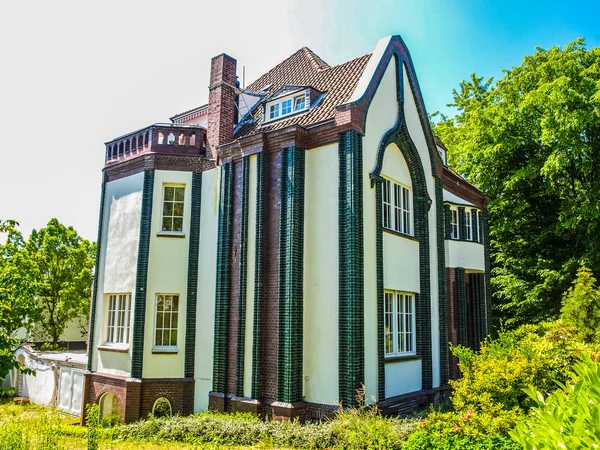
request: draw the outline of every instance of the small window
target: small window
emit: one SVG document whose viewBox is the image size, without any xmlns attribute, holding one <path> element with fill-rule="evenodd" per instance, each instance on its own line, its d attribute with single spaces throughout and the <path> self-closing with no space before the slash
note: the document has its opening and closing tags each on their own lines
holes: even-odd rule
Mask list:
<svg viewBox="0 0 600 450">
<path fill-rule="evenodd" d="M 451 212 L 451 219 L 450 223 L 451 229 L 450 235 L 451 239 L 459 239 L 458 215 L 458 211 L 455 209 L 451 209 L 450 214 Z"/>
<path fill-rule="evenodd" d="M 305 109 L 305 97 L 303 94 L 302 96 L 298 96 L 294 98 L 294 111 L 300 111 Z"/>
<path fill-rule="evenodd" d="M 160 145 L 164 144 L 164 134 L 162 132 L 158 132 L 158 144 Z"/>
<path fill-rule="evenodd" d="M 168 135 L 168 139 L 167 141 L 168 145 L 173 145 L 175 142 L 175 136 L 172 132 Z"/>
<path fill-rule="evenodd" d="M 279 115 L 279 104 L 274 104 L 270 106 L 270 119 L 273 119 L 278 117 Z"/>
<path fill-rule="evenodd" d="M 171 232 L 183 232 L 183 221 L 184 203 L 185 187 L 175 186 L 165 186 L 164 189 L 163 206 L 162 227 L 162 231 Z"/>
<path fill-rule="evenodd" d="M 385 333 L 384 340 L 386 357 L 395 356 L 399 356 L 416 353 L 415 298 L 414 294 L 391 291 L 385 291 L 384 296 L 384 307 Z"/>
<path fill-rule="evenodd" d="M 196 135 L 194 134 L 193 133 L 190 137 L 190 139 L 189 146 L 194 147 L 195 147 L 196 143 Z"/>
<path fill-rule="evenodd" d="M 110 294 L 107 296 L 108 300 L 108 317 L 106 335 L 106 343 L 113 344 L 129 344 L 130 326 L 131 294 Z"/>
<path fill-rule="evenodd" d="M 465 224 L 466 234 L 465 238 L 468 240 L 472 240 L 472 231 L 471 212 L 469 211 L 465 211 Z"/>
<path fill-rule="evenodd" d="M 172 417 L 172 408 L 170 403 L 168 399 L 162 397 L 157 399 L 154 404 L 152 410 L 152 414 L 155 418 L 166 417 Z"/>
<path fill-rule="evenodd" d="M 108 393 L 103 394 L 99 401 L 100 409 L 99 414 L 99 418 L 100 422 L 103 427 L 112 427 L 120 423 L 121 419 L 121 403 L 118 397 L 110 392 L 106 392 Z"/>
<path fill-rule="evenodd" d="M 282 115 L 290 114 L 292 111 L 292 101 L 293 100 L 289 99 L 282 102 Z"/>
<path fill-rule="evenodd" d="M 185 136 L 184 134 L 180 134 L 178 137 L 178 145 L 183 146 L 185 145 Z"/>
<path fill-rule="evenodd" d="M 412 235 L 411 200 L 410 189 L 400 184 L 385 179 L 383 186 L 383 227 L 408 235 Z"/>
<path fill-rule="evenodd" d="M 155 347 L 177 347 L 178 319 L 178 315 L 179 295 L 164 295 L 162 294 L 157 296 L 155 339 Z"/>
</svg>

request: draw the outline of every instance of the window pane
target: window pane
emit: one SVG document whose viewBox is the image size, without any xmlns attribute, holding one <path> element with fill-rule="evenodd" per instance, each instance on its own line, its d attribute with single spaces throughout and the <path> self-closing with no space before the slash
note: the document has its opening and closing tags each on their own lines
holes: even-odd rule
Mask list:
<svg viewBox="0 0 600 450">
<path fill-rule="evenodd" d="M 183 219 L 181 218 L 174 218 L 173 221 L 173 227 L 172 231 L 182 231 L 182 227 Z"/>
<path fill-rule="evenodd" d="M 305 108 L 305 98 L 304 96 L 300 96 L 295 98 L 295 106 L 294 108 L 296 112 Z"/>
<path fill-rule="evenodd" d="M 157 329 L 156 333 L 155 344 L 156 346 L 160 346 L 161 345 L 162 331 L 158 331 Z"/>
<path fill-rule="evenodd" d="M 164 314 L 165 313 L 159 312 L 157 314 L 157 319 L 156 325 L 157 329 L 159 329 L 163 328 Z"/>
<path fill-rule="evenodd" d="M 171 320 L 170 327 L 173 329 L 177 329 L 177 326 L 178 316 L 177 312 L 173 312 L 171 315 Z"/>
<path fill-rule="evenodd" d="M 173 205 L 173 215 L 176 216 L 182 217 L 183 216 L 184 204 L 183 202 L 178 202 Z"/>
<path fill-rule="evenodd" d="M 164 217 L 162 221 L 162 231 L 172 231 L 172 218 L 168 217 Z"/>
<path fill-rule="evenodd" d="M 174 197 L 174 187 L 168 187 L 168 186 L 164 188 L 164 200 L 168 201 L 172 201 Z"/>
<path fill-rule="evenodd" d="M 173 204 L 174 203 L 165 201 L 163 204 L 163 216 L 172 216 L 173 214 Z"/>
<path fill-rule="evenodd" d="M 288 114 L 291 113 L 292 106 L 292 102 L 291 99 L 282 102 L 282 115 Z"/>
<path fill-rule="evenodd" d="M 175 187 L 175 201 L 183 201 L 184 199 L 184 194 L 185 188 L 181 187 L 177 187 L 176 189 Z"/>
<path fill-rule="evenodd" d="M 177 345 L 177 330 L 172 330 L 170 333 L 170 341 L 168 345 L 175 346 Z"/>
</svg>

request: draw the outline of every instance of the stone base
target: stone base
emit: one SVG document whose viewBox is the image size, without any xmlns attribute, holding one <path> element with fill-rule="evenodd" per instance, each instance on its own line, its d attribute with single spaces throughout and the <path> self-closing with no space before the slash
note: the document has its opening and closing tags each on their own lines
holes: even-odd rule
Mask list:
<svg viewBox="0 0 600 450">
<path fill-rule="evenodd" d="M 173 414 L 187 415 L 193 413 L 194 405 L 194 378 L 184 378 L 136 379 L 112 375 L 102 374 L 86 371 L 84 375 L 83 404 L 81 419 L 81 423 L 85 425 L 85 405 L 99 402 L 103 394 L 111 393 L 119 399 L 121 406 L 121 423 L 128 423 L 147 417 L 152 411 L 155 401 L 160 398 L 165 398 L 170 402 Z"/>
<path fill-rule="evenodd" d="M 427 408 L 431 403 L 435 406 L 439 406 L 448 402 L 451 390 L 450 386 L 446 385 L 441 387 L 427 390 L 423 390 L 393 397 L 386 399 L 378 404 L 378 407 L 384 415 L 395 415 L 406 416 L 418 409 L 422 409 Z"/>
</svg>

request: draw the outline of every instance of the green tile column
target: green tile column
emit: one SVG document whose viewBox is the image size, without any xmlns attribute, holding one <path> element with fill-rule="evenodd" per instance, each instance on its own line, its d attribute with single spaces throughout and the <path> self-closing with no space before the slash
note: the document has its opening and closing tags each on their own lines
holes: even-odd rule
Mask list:
<svg viewBox="0 0 600 450">
<path fill-rule="evenodd" d="M 437 269 L 438 277 L 438 310 L 439 332 L 440 356 L 440 386 L 444 386 L 448 383 L 449 373 L 449 344 L 447 310 L 445 257 L 445 238 L 449 237 L 448 217 L 449 207 L 443 204 L 443 184 L 441 179 L 435 178 L 436 211 L 437 235 L 437 259 L 438 265 Z"/>
<path fill-rule="evenodd" d="M 459 240 L 465 241 L 466 239 L 466 219 L 465 208 L 463 207 L 458 207 L 458 218 Z"/>
<path fill-rule="evenodd" d="M 287 147 L 282 150 L 281 213 L 280 224 L 279 265 L 279 328 L 278 351 L 278 387 L 277 400 L 289 403 L 302 401 L 303 353 L 303 283 L 304 205 L 305 152 L 295 147 Z"/>
<path fill-rule="evenodd" d="M 492 328 L 491 292 L 491 269 L 490 246 L 490 240 L 488 219 L 488 215 L 487 211 L 484 211 L 481 218 L 483 235 L 485 270 L 485 336 L 491 334 Z"/>
<path fill-rule="evenodd" d="M 384 270 L 383 247 L 383 207 L 382 198 L 383 188 L 382 179 L 380 178 L 375 181 L 376 211 L 376 244 L 377 284 L 377 344 L 378 366 L 378 402 L 385 400 L 385 340 L 384 295 Z"/>
<path fill-rule="evenodd" d="M 197 302 L 198 274 L 199 256 L 199 242 L 201 213 L 202 173 L 192 173 L 191 201 L 191 212 L 189 236 L 188 266 L 187 289 L 186 318 L 185 343 L 184 377 L 189 378 L 194 378 L 195 353 Z"/>
<path fill-rule="evenodd" d="M 142 379 L 145 322 L 145 317 L 147 297 L 147 285 L 148 265 L 152 211 L 154 184 L 154 170 L 145 170 L 143 184 L 140 230 L 137 263 L 136 282 L 136 286 L 134 302 L 134 315 L 131 360 L 131 378 Z"/>
<path fill-rule="evenodd" d="M 231 162 L 227 162 L 221 165 L 220 180 L 219 213 L 218 223 L 217 246 L 216 290 L 215 305 L 214 355 L 213 360 L 213 392 L 226 393 L 227 381 L 227 349 L 228 305 L 230 286 L 230 261 L 231 221 L 232 187 L 233 179 Z"/>
<path fill-rule="evenodd" d="M 456 280 L 457 297 L 458 313 L 458 345 L 468 346 L 467 301 L 467 295 L 466 276 L 464 268 L 455 268 Z"/>
<path fill-rule="evenodd" d="M 252 382 L 252 397 L 258 400 L 261 396 L 262 341 L 261 337 L 262 331 L 262 297 L 263 293 L 262 286 L 263 248 L 263 216 L 264 194 L 264 184 L 263 153 L 259 152 L 256 156 L 257 157 L 256 166 L 256 220 L 255 243 L 255 269 L 254 302 L 253 335 Z"/>
<path fill-rule="evenodd" d="M 479 235 L 479 233 L 477 209 L 471 209 L 471 220 L 472 236 L 472 240 L 475 242 L 479 242 L 481 238 Z M 477 239 L 475 239 L 475 236 L 477 236 Z"/>
<path fill-rule="evenodd" d="M 352 130 L 340 134 L 338 142 L 339 162 L 339 319 L 339 398 L 344 406 L 356 406 L 356 392 L 364 381 L 364 270 L 363 213 L 363 191 L 362 136 L 357 132 Z M 382 297 L 377 299 L 378 304 L 383 301 Z"/>
<path fill-rule="evenodd" d="M 241 222 L 241 238 L 239 258 L 240 258 L 240 288 L 238 300 L 238 313 L 239 311 L 238 326 L 237 358 L 236 365 L 236 395 L 241 397 L 243 396 L 244 374 L 244 360 L 246 313 L 247 266 L 248 244 L 248 220 L 249 198 L 249 171 L 250 161 L 249 156 L 243 156 L 242 161 L 242 199 Z"/>
<path fill-rule="evenodd" d="M 445 205 L 443 206 L 444 216 L 444 233 L 445 239 L 451 239 L 451 233 L 452 229 L 451 220 L 451 210 L 450 205 Z"/>
<path fill-rule="evenodd" d="M 95 328 L 98 287 L 98 281 L 100 270 L 99 270 L 101 250 L 104 213 L 104 207 L 106 188 L 106 183 L 104 180 L 101 187 L 101 193 L 99 217 L 98 230 L 97 247 L 95 263 L 95 273 L 93 281 L 92 295 L 88 341 L 88 355 L 87 370 L 92 371 L 92 364 Z"/>
</svg>

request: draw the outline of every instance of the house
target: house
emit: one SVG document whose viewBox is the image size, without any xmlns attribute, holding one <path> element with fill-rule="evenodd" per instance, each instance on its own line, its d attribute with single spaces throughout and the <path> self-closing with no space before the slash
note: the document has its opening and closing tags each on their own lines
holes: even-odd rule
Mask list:
<svg viewBox="0 0 600 450">
<path fill-rule="evenodd" d="M 333 67 L 304 47 L 249 85 L 240 90 L 234 59 L 224 53 L 211 60 L 208 104 L 172 117 L 170 124 L 158 123 L 106 142 L 98 236 L 98 270 L 93 289 L 88 368 L 85 375 L 84 404 L 100 402 L 102 414 L 130 422 L 159 409 L 184 414 L 205 410 L 248 411 L 276 418 L 324 417 L 341 405 L 356 405 L 356 390 L 364 383 L 367 395 L 388 411 L 405 410 L 445 394 L 449 378 L 460 375 L 448 352 L 448 341 L 476 347 L 490 330 L 489 244 L 486 208 L 488 198 L 446 165 L 446 148 L 432 133 L 411 58 L 400 36 L 381 39 L 373 52 Z"/>
</svg>

